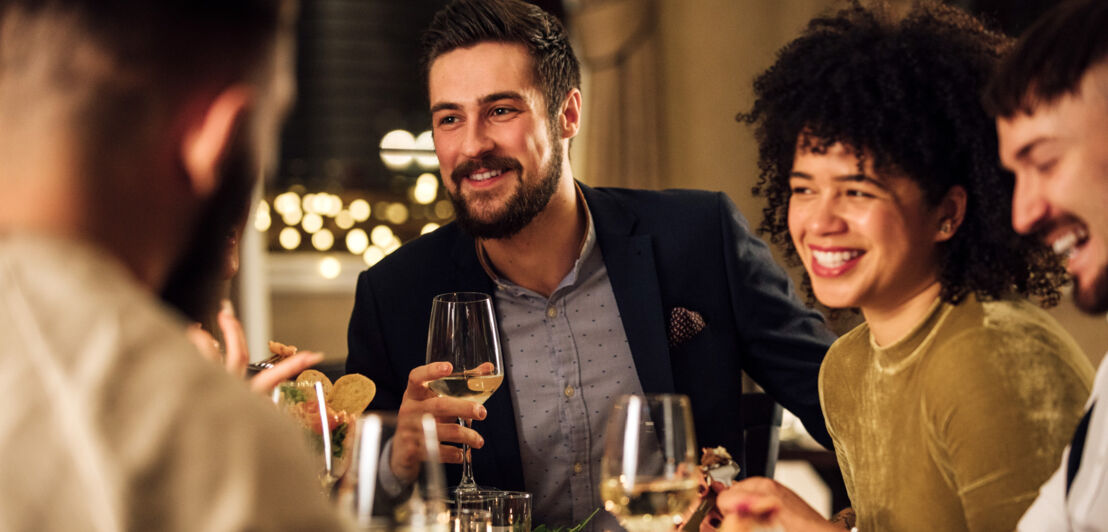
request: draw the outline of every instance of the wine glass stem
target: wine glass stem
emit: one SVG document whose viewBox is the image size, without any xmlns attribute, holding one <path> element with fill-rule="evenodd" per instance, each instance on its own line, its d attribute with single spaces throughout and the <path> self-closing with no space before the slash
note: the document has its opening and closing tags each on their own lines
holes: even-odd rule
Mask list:
<svg viewBox="0 0 1108 532">
<path fill-rule="evenodd" d="M 463 450 L 462 473 L 458 488 L 459 491 L 467 491 L 476 490 L 477 486 L 473 474 L 470 456 L 470 448 L 468 444 L 463 444 Z M 470 421 L 459 418 L 459 423 L 467 428 L 470 428 Z"/>
</svg>

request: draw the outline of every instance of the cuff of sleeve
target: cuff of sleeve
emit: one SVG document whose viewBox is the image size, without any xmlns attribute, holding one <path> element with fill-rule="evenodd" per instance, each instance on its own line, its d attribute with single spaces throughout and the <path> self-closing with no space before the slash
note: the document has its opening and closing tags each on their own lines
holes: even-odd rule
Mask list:
<svg viewBox="0 0 1108 532">
<path fill-rule="evenodd" d="M 390 438 L 383 450 L 378 466 L 378 484 L 384 495 L 390 498 L 396 498 L 403 494 L 407 487 L 403 481 L 397 477 L 391 469 L 390 460 L 392 444 L 393 440 Z"/>
</svg>

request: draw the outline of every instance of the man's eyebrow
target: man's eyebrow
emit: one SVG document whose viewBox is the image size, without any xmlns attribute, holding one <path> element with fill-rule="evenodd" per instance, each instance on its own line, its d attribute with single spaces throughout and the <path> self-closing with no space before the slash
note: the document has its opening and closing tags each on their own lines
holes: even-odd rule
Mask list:
<svg viewBox="0 0 1108 532">
<path fill-rule="evenodd" d="M 483 105 L 486 104 L 501 100 L 510 100 L 525 101 L 523 95 L 515 91 L 505 91 L 494 93 L 484 96 L 479 99 L 479 103 Z"/>
<path fill-rule="evenodd" d="M 435 104 L 431 106 L 430 111 L 431 115 L 443 110 L 460 110 L 461 106 L 459 104 L 450 102 L 441 102 Z"/>
<path fill-rule="evenodd" d="M 1023 160 L 1027 159 L 1035 148 L 1051 140 L 1050 138 L 1044 137 L 1037 137 L 1018 150 L 1015 156 L 1015 160 Z"/>
<path fill-rule="evenodd" d="M 502 100 L 506 100 L 525 101 L 524 96 L 516 91 L 504 91 L 483 96 L 477 101 L 481 105 L 485 105 Z M 431 106 L 430 111 L 431 114 L 445 110 L 453 110 L 451 111 L 461 110 L 462 106 L 460 104 L 452 102 L 440 102 Z"/>
</svg>

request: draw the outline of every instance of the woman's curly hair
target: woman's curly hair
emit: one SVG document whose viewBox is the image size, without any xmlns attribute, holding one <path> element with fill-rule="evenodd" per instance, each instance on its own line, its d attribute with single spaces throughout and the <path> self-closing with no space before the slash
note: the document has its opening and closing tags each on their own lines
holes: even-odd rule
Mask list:
<svg viewBox="0 0 1108 532">
<path fill-rule="evenodd" d="M 789 177 L 799 140 L 825 148 L 838 142 L 871 159 L 876 172 L 907 176 L 920 186 L 929 205 L 936 206 L 953 186 L 960 185 L 967 191 L 966 215 L 955 236 L 940 245 L 942 300 L 957 304 L 970 292 L 987 301 L 1016 293 L 1041 297 L 1043 305 L 1054 304 L 1067 277 L 1058 257 L 1038 241 L 1014 233 L 1010 220 L 1014 177 L 1000 166 L 994 120 L 984 111 L 979 97 L 1000 57 L 1010 48 L 1010 40 L 958 9 L 938 4 L 918 4 L 907 16 L 895 21 L 886 5 L 865 8 L 857 1 L 831 16 L 813 18 L 801 36 L 781 49 L 776 63 L 756 79 L 754 86 L 756 100 L 750 112 L 738 115 L 738 120 L 754 125 L 759 148 L 760 178 L 752 191 L 768 200 L 758 230 L 781 248 L 789 265 L 801 264 L 788 232 Z M 811 280 L 805 275 L 804 284 L 811 298 Z"/>
</svg>

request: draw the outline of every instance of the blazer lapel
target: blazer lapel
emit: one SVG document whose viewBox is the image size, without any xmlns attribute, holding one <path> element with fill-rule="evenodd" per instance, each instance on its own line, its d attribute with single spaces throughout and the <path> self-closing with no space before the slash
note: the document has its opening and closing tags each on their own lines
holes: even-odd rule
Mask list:
<svg viewBox="0 0 1108 532">
<path fill-rule="evenodd" d="M 595 223 L 598 240 L 641 385 L 645 393 L 671 393 L 675 391 L 667 339 L 665 317 L 654 259 L 653 244 L 650 235 L 634 235 L 636 219 L 615 197 L 580 184 Z"/>
<path fill-rule="evenodd" d="M 474 428 L 485 438 L 485 447 L 472 453 L 478 484 L 493 485 L 501 489 L 524 490 L 518 437 L 516 431 L 516 415 L 511 399 L 509 377 L 505 371 L 505 378 L 497 392 L 492 394 L 485 404 L 488 414 L 485 422 L 476 422 Z M 461 290 L 470 290 L 483 292 L 493 296 L 494 307 L 496 306 L 495 285 L 481 266 L 477 257 L 474 239 L 463 233 L 456 243 L 453 253 L 458 277 L 455 284 Z M 483 480 L 482 477 L 496 480 Z"/>
</svg>

